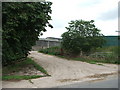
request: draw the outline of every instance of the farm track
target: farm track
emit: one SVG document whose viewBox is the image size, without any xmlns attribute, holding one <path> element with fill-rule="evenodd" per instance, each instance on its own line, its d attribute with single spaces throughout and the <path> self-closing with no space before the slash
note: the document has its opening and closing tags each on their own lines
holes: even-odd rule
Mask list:
<svg viewBox="0 0 120 90">
<path fill-rule="evenodd" d="M 101 65 L 91 64 L 84 62 L 78 61 L 74 61 L 61 58 L 55 56 L 47 55 L 40 53 L 39 53 L 36 51 L 31 51 L 29 57 L 33 58 L 33 60 L 42 66 L 51 76 L 47 77 L 40 78 L 30 80 L 34 83 L 31 83 L 27 80 L 22 80 L 18 82 L 2 81 L 3 83 L 3 88 L 48 88 L 63 85 L 71 84 L 71 83 L 87 81 L 92 80 L 99 79 L 104 77 L 108 75 L 112 75 L 116 74 L 117 76 L 118 67 L 117 65 L 111 64 L 103 64 L 103 66 Z"/>
</svg>

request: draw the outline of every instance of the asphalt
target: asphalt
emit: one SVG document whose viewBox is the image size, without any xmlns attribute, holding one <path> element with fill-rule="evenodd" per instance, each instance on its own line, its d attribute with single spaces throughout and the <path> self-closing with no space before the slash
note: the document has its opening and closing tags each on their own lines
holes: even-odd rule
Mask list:
<svg viewBox="0 0 120 90">
<path fill-rule="evenodd" d="M 116 76 L 112 77 L 109 77 L 102 80 L 91 81 L 87 82 L 84 82 L 80 83 L 82 82 L 78 83 L 77 83 L 66 85 L 55 87 L 53 88 L 118 88 L 119 84 L 118 86 L 118 77 Z"/>
</svg>

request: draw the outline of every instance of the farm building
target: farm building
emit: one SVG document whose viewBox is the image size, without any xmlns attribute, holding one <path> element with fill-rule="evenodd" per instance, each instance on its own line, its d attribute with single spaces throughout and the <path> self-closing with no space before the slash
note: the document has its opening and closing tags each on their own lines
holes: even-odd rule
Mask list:
<svg viewBox="0 0 120 90">
<path fill-rule="evenodd" d="M 41 48 L 47 48 L 56 46 L 60 46 L 61 40 L 60 38 L 48 37 L 46 38 L 40 38 L 37 42 L 36 40 L 36 45 L 31 48 L 34 50 L 39 50 Z"/>
<path fill-rule="evenodd" d="M 40 38 L 37 42 L 36 40 L 36 45 L 31 48 L 34 50 L 39 50 L 41 48 L 47 48 L 56 46 L 60 46 L 61 42 L 62 39 L 58 38 L 50 37 L 46 37 L 48 38 Z M 104 46 L 118 46 L 118 41 L 119 43 L 118 36 L 105 36 L 105 38 L 106 42 Z"/>
<path fill-rule="evenodd" d="M 105 38 L 106 42 L 104 46 L 118 46 L 120 39 L 118 39 L 118 36 L 105 36 Z"/>
</svg>

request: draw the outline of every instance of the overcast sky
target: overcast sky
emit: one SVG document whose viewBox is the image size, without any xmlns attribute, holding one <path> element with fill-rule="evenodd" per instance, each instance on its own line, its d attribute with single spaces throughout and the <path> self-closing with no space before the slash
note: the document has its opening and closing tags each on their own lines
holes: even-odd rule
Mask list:
<svg viewBox="0 0 120 90">
<path fill-rule="evenodd" d="M 65 33 L 63 32 L 68 31 L 64 28 L 68 26 L 68 22 L 70 22 L 72 20 L 80 20 L 80 19 L 89 21 L 90 20 L 95 20 L 95 24 L 98 29 L 100 29 L 102 34 L 107 35 L 118 35 L 118 33 L 116 32 L 114 32 L 118 30 L 118 4 L 119 0 L 48 0 L 46 1 L 51 1 L 53 3 L 51 7 L 52 11 L 51 18 L 52 16 L 52 20 L 50 22 L 53 26 L 55 28 L 46 28 L 47 30 L 47 32 L 44 32 L 42 37 L 41 38 L 51 37 L 55 37 L 60 38 L 62 33 Z"/>
</svg>

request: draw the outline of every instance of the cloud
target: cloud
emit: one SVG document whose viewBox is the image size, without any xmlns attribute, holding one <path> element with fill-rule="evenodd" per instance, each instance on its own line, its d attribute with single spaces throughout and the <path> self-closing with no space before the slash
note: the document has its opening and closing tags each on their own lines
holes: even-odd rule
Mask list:
<svg viewBox="0 0 120 90">
<path fill-rule="evenodd" d="M 45 32 L 44 31 L 42 36 L 40 36 L 40 38 L 53 37 L 61 38 L 61 35 L 66 31 L 68 31 L 64 28 L 52 28 L 52 29 L 47 27 L 46 29 L 48 30 Z"/>
<path fill-rule="evenodd" d="M 100 20 L 96 22 L 95 23 L 96 27 L 100 29 L 101 30 L 101 34 L 102 33 L 105 35 L 117 35 L 117 32 L 114 32 L 118 30 L 118 21 L 115 19 L 110 21 L 108 20 L 109 21 L 104 21 Z"/>
<path fill-rule="evenodd" d="M 81 7 L 87 8 L 90 7 L 95 6 L 102 3 L 104 1 L 102 0 L 86 0 L 82 1 L 79 5 Z"/>
<path fill-rule="evenodd" d="M 109 20 L 116 19 L 118 16 L 118 9 L 116 8 L 113 9 L 106 12 L 103 12 L 101 15 L 98 19 L 105 20 Z M 120 13 L 120 12 L 119 11 L 119 13 Z"/>
<path fill-rule="evenodd" d="M 61 19 L 52 19 L 54 20 L 50 23 L 52 24 L 54 28 L 60 28 L 65 27 L 66 23 L 67 22 Z"/>
<path fill-rule="evenodd" d="M 120 2 L 119 0 L 118 7 L 118 16 L 120 19 Z"/>
<path fill-rule="evenodd" d="M 117 30 L 118 26 L 117 26 L 118 21 L 117 20 L 118 10 L 117 12 L 118 6 L 118 0 L 48 0 L 52 2 L 53 2 L 52 7 L 52 15 L 51 13 L 52 20 L 50 22 L 54 27 L 53 29 L 49 28 L 47 28 L 47 32 L 44 33 L 42 37 L 46 37 L 51 36 L 56 37 L 60 37 L 62 33 L 64 33 L 66 31 L 65 27 L 67 27 L 69 22 L 72 20 L 77 20 L 81 19 L 89 21 L 90 20 L 95 20 L 95 25 L 101 30 L 103 34 L 107 35 L 109 34 L 111 35 L 116 33 L 115 30 Z M 120 6 L 120 3 L 119 4 Z M 120 11 L 120 8 L 119 9 Z"/>
</svg>

